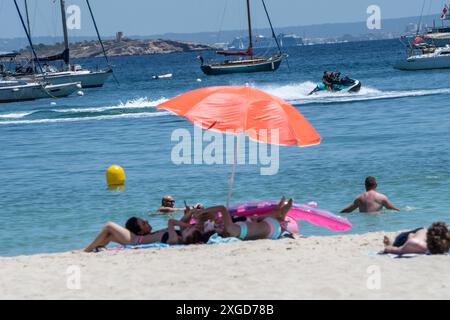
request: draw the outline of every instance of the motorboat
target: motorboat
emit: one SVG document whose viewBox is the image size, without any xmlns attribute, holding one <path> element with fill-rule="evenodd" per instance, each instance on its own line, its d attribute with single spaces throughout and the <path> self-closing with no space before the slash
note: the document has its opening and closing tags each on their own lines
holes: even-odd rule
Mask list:
<svg viewBox="0 0 450 320">
<path fill-rule="evenodd" d="M 411 53 L 407 59 L 399 61 L 393 67 L 400 70 L 422 70 L 439 69 L 450 68 L 450 45 L 446 45 L 445 47 L 439 47 L 422 49 L 418 54 Z"/>
</svg>

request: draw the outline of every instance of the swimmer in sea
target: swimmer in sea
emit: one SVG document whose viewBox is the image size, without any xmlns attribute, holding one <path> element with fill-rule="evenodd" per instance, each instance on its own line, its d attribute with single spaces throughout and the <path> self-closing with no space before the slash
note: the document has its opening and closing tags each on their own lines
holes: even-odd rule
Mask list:
<svg viewBox="0 0 450 320">
<path fill-rule="evenodd" d="M 358 196 L 349 206 L 341 211 L 341 213 L 350 213 L 357 209 L 362 213 L 372 213 L 381 211 L 384 208 L 397 211 L 400 211 L 388 198 L 387 196 L 376 191 L 377 187 L 376 177 L 367 177 L 365 181 L 365 185 L 366 191 Z"/>
<path fill-rule="evenodd" d="M 448 253 L 450 246 L 450 232 L 447 224 L 443 222 L 435 222 L 428 228 L 419 228 L 412 231 L 402 233 L 392 242 L 386 235 L 383 241 L 385 248 L 382 253 L 403 254 L 443 254 Z"/>
<path fill-rule="evenodd" d="M 186 209 L 184 208 L 175 208 L 175 201 L 172 196 L 164 196 L 162 199 L 161 206 L 158 210 L 158 212 L 165 213 L 172 213 L 176 212 L 183 211 Z"/>
</svg>

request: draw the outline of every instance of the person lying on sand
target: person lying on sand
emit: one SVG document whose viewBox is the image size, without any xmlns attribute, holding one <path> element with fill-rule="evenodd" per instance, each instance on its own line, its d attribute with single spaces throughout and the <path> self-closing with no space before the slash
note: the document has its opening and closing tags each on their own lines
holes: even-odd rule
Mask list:
<svg viewBox="0 0 450 320">
<path fill-rule="evenodd" d="M 217 224 L 219 219 L 223 225 L 223 229 L 215 229 L 218 233 L 225 237 L 235 237 L 244 240 L 275 239 L 279 239 L 284 231 L 283 226 L 286 216 L 293 204 L 293 200 L 291 198 L 287 203 L 283 197 L 275 210 L 263 216 L 258 217 L 255 219 L 235 223 L 227 209 L 223 206 L 218 206 L 205 209 L 197 213 L 200 216 L 210 216 Z"/>
<path fill-rule="evenodd" d="M 186 215 L 179 221 L 173 219 L 169 220 L 168 228 L 152 232 L 152 227 L 147 220 L 134 217 L 130 218 L 126 223 L 125 228 L 115 223 L 111 222 L 106 223 L 102 230 L 92 243 L 83 251 L 90 252 L 106 247 L 111 241 L 123 245 L 141 245 L 154 243 L 177 244 L 189 244 L 196 243 L 199 237 L 198 229 L 188 223 L 191 215 Z M 180 230 L 175 230 L 175 226 L 180 226 Z"/>
<path fill-rule="evenodd" d="M 346 208 L 341 211 L 341 213 L 350 213 L 357 209 L 362 213 L 372 213 L 381 211 L 384 208 L 397 211 L 401 211 L 391 203 L 387 196 L 376 191 L 377 187 L 376 177 L 367 177 L 365 181 L 365 185 L 366 191 L 360 195 Z"/>
<path fill-rule="evenodd" d="M 450 232 L 446 223 L 442 222 L 434 222 L 428 229 L 424 228 L 419 228 L 415 230 L 403 233 L 396 237 L 395 241 L 393 243 L 386 235 L 384 239 L 385 250 L 381 253 L 404 254 L 443 254 L 448 253 L 450 246 Z"/>
</svg>

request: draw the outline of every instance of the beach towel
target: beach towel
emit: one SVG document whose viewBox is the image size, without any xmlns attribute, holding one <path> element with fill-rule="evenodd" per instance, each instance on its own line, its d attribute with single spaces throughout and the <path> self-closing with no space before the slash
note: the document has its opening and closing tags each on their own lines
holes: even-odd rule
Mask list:
<svg viewBox="0 0 450 320">
<path fill-rule="evenodd" d="M 215 244 L 232 243 L 241 242 L 241 240 L 237 238 L 230 237 L 226 238 L 222 238 L 221 236 L 216 233 L 209 238 L 207 244 Z"/>
<path fill-rule="evenodd" d="M 167 244 L 159 243 L 151 243 L 153 244 L 137 245 L 132 245 L 117 247 L 108 248 L 107 251 L 115 251 L 132 250 L 145 249 L 164 248 L 171 247 Z"/>
<path fill-rule="evenodd" d="M 116 251 L 133 250 L 146 249 L 165 248 L 172 247 L 172 246 L 167 244 L 161 243 L 151 243 L 153 244 L 136 245 L 132 245 L 116 247 L 108 248 L 105 250 L 110 251 Z M 207 244 L 211 245 L 212 244 L 222 244 L 240 242 L 242 241 L 240 239 L 229 237 L 231 238 L 224 238 L 220 237 L 217 233 L 212 235 L 207 243 Z M 175 245 L 179 247 L 184 246 L 185 245 Z M 104 250 L 99 250 L 99 252 L 100 252 Z"/>
</svg>

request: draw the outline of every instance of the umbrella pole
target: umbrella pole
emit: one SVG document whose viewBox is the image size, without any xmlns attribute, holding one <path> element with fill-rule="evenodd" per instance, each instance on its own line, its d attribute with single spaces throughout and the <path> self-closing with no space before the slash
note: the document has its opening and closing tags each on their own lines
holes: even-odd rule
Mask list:
<svg viewBox="0 0 450 320">
<path fill-rule="evenodd" d="M 231 177 L 230 177 L 228 185 L 227 205 L 228 210 L 230 207 L 230 203 L 232 195 L 234 180 L 236 171 L 237 159 L 237 141 L 235 141 L 234 146 L 234 160 L 233 164 Z"/>
</svg>

